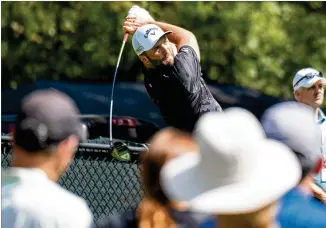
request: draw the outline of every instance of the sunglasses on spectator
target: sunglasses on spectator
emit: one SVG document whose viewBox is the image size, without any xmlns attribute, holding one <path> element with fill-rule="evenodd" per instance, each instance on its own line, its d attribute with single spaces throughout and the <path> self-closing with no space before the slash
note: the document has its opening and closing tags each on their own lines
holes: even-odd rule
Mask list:
<svg viewBox="0 0 326 228">
<path fill-rule="evenodd" d="M 307 74 L 295 83 L 294 87 L 301 81 L 304 79 L 310 79 L 316 77 L 324 78 L 323 77 L 323 76 L 322 72 L 317 72 L 319 73 L 309 73 Z"/>
</svg>

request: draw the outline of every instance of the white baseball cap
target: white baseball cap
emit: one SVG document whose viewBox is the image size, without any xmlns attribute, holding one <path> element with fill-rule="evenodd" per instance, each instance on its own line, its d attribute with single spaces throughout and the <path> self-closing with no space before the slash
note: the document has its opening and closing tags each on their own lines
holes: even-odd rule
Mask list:
<svg viewBox="0 0 326 228">
<path fill-rule="evenodd" d="M 303 68 L 296 73 L 294 78 L 293 81 L 293 86 L 294 90 L 297 90 L 302 87 L 308 88 L 314 85 L 317 81 L 322 80 L 323 85 L 324 84 L 326 83 L 325 78 L 323 78 L 323 74 L 315 69 L 313 68 Z"/>
<path fill-rule="evenodd" d="M 168 31 L 164 32 L 160 27 L 154 24 L 147 24 L 137 29 L 132 38 L 132 42 L 133 48 L 137 55 L 141 55 L 144 51 L 147 51 L 151 49 L 158 42 L 161 37 L 167 34 L 172 33 L 172 31 Z"/>
<path fill-rule="evenodd" d="M 189 153 L 170 160 L 163 167 L 161 174 L 161 183 L 163 190 L 170 200 L 187 203 L 190 211 L 219 214 L 231 214 L 246 213 L 256 211 L 276 201 L 292 188 L 297 185 L 301 177 L 301 167 L 297 158 L 286 145 L 275 140 L 267 139 L 259 122 L 253 114 L 240 108 L 229 108 L 224 113 L 208 113 L 199 118 L 194 136 L 199 145 L 200 153 Z"/>
</svg>

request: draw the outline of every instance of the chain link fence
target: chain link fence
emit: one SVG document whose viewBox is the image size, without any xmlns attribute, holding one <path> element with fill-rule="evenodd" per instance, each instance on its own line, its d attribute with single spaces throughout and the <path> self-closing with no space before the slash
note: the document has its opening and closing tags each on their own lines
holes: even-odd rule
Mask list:
<svg viewBox="0 0 326 228">
<path fill-rule="evenodd" d="M 116 213 L 120 213 L 137 206 L 143 198 L 144 191 L 140 182 L 140 177 L 139 156 L 143 148 L 139 147 L 127 146 L 130 150 L 130 161 L 119 161 L 112 157 L 110 147 L 106 144 L 90 143 L 80 144 L 78 151 L 69 168 L 63 175 L 58 182 L 62 186 L 68 190 L 85 199 L 94 215 L 94 219 L 99 219 L 106 215 Z M 2 168 L 8 167 L 11 162 L 11 147 L 10 138 L 2 136 L 1 145 L 1 164 Z"/>
</svg>

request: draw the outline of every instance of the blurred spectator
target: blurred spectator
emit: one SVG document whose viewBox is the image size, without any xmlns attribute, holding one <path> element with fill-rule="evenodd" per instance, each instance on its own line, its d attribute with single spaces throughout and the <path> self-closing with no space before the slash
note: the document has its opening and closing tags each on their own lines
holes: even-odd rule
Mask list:
<svg viewBox="0 0 326 228">
<path fill-rule="evenodd" d="M 73 157 L 78 147 L 79 139 L 85 139 L 85 133 L 79 120 L 79 112 L 73 101 L 67 96 L 55 90 L 40 90 L 27 95 L 23 100 L 19 113 L 16 120 L 16 128 L 14 131 L 12 161 L 12 167 L 2 171 L 2 227 L 11 228 L 41 228 L 57 227 L 74 228 L 78 227 L 83 228 L 91 227 L 93 217 L 85 201 L 64 189 L 55 183 L 67 168 Z"/>
<path fill-rule="evenodd" d="M 283 144 L 274 140 L 266 139 L 263 129 L 258 120 L 249 112 L 239 108 L 231 108 L 222 113 L 209 113 L 200 118 L 196 126 L 195 136 L 200 148 L 200 153 L 189 153 L 171 160 L 163 168 L 161 174 L 161 181 L 163 189 L 169 198 L 188 203 L 190 211 L 213 213 L 218 216 L 216 227 L 240 228 L 253 227 L 278 227 L 275 217 L 278 206 L 277 202 L 282 196 L 299 182 L 301 174 L 300 165 L 294 154 Z"/>
<path fill-rule="evenodd" d="M 112 215 L 103 220 L 99 221 L 97 227 L 110 227 L 114 228 L 131 227 L 149 228 L 153 227 L 157 228 L 176 227 L 198 227 L 198 225 L 208 217 L 206 214 L 194 213 L 188 212 L 186 204 L 175 202 L 171 202 L 165 195 L 162 190 L 159 176 L 161 168 L 168 160 L 186 153 L 194 153 L 198 151 L 198 147 L 188 134 L 173 128 L 167 128 L 156 133 L 150 141 L 151 146 L 149 152 L 143 155 L 142 166 L 142 181 L 146 192 L 146 196 L 136 210 L 128 211 L 121 215 Z"/>
<path fill-rule="evenodd" d="M 317 185 L 313 187 L 316 197 L 323 202 L 326 203 L 326 145 L 325 141 L 326 135 L 326 118 L 320 107 L 322 105 L 324 98 L 324 86 L 326 82 L 325 78 L 323 78 L 323 74 L 315 69 L 311 68 L 304 68 L 297 72 L 293 80 L 293 86 L 295 99 L 299 102 L 310 106 L 314 109 L 316 116 L 316 121 L 320 128 L 321 134 L 319 138 L 321 145 L 320 150 L 323 157 L 323 161 L 324 167 L 319 174 L 315 176 L 315 182 Z M 324 189 L 322 192 L 320 188 Z"/>
<path fill-rule="evenodd" d="M 283 197 L 281 207 L 279 214 L 279 221 L 282 227 L 304 227 L 308 228 L 319 227 L 326 227 L 326 207 L 316 202 L 313 196 L 313 191 L 311 187 L 314 182 L 314 176 L 321 171 L 322 163 L 322 159 L 320 155 L 320 130 L 315 121 L 313 109 L 308 106 L 294 102 L 285 102 L 273 106 L 266 110 L 262 118 L 262 123 L 266 133 L 267 137 L 280 141 L 287 145 L 299 159 L 302 169 L 302 176 L 300 184 Z"/>
</svg>

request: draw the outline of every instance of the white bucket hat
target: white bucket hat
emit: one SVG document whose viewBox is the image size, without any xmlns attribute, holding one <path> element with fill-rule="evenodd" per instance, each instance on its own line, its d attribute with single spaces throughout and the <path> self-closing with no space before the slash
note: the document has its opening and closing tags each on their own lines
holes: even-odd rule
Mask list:
<svg viewBox="0 0 326 228">
<path fill-rule="evenodd" d="M 288 147 L 277 141 L 266 139 L 261 124 L 250 112 L 239 108 L 231 108 L 222 113 L 207 113 L 199 119 L 194 136 L 200 147 L 200 153 L 189 153 L 176 158 L 168 162 L 161 171 L 161 184 L 166 195 L 172 200 L 180 202 L 187 202 L 190 210 L 199 212 L 221 214 L 229 214 L 246 213 L 260 209 L 277 200 L 290 189 L 298 184 L 301 176 L 301 168 L 298 160 Z"/>
<path fill-rule="evenodd" d="M 315 69 L 313 68 L 304 68 L 298 71 L 293 79 L 293 82 L 292 82 L 294 90 L 297 90 L 302 87 L 309 88 L 314 85 L 317 81 L 321 80 L 324 85 L 326 84 L 326 81 L 324 77 L 323 79 L 323 74 Z"/>
</svg>

